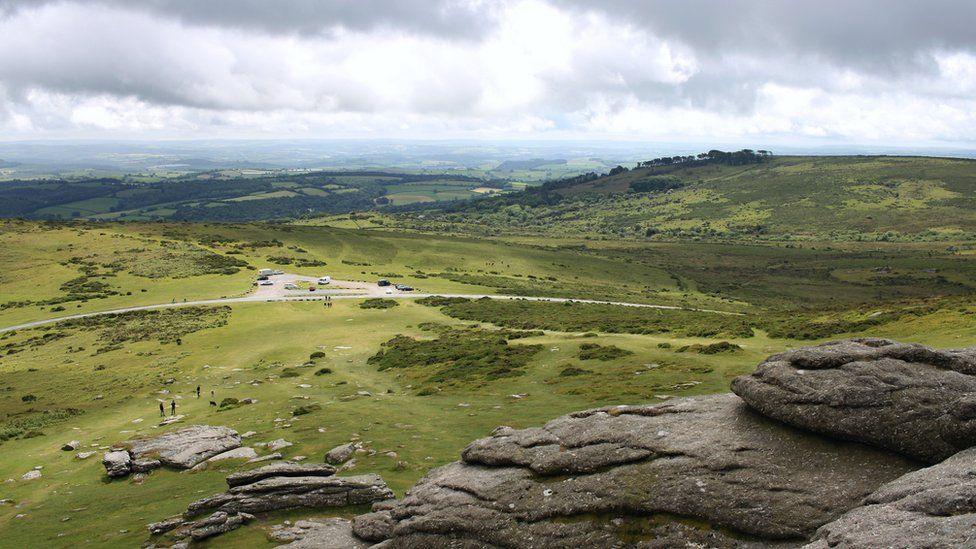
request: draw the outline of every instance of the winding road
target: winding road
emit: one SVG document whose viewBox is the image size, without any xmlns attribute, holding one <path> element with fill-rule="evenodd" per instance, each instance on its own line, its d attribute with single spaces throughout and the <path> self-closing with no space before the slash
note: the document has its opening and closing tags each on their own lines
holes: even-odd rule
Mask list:
<svg viewBox="0 0 976 549">
<path fill-rule="evenodd" d="M 37 327 L 67 320 L 136 311 L 206 305 L 218 305 L 234 303 L 272 303 L 294 301 L 322 301 L 328 299 L 359 299 L 380 297 L 390 299 L 416 299 L 435 296 L 474 299 L 485 298 L 503 300 L 545 301 L 561 303 L 568 302 L 610 305 L 628 307 L 690 311 L 742 316 L 743 313 L 665 305 L 570 298 L 525 296 L 490 294 L 462 294 L 401 292 L 394 290 L 387 294 L 385 289 L 371 284 L 342 281 L 333 281 L 334 285 L 344 287 L 340 289 L 331 289 L 314 292 L 293 291 L 289 292 L 281 290 L 284 284 L 290 282 L 314 281 L 314 278 L 291 275 L 284 275 L 276 278 L 276 285 L 266 287 L 258 286 L 255 294 L 243 297 L 212 299 L 144 305 L 83 313 L 33 321 L 0 328 L 0 333 Z"/>
</svg>

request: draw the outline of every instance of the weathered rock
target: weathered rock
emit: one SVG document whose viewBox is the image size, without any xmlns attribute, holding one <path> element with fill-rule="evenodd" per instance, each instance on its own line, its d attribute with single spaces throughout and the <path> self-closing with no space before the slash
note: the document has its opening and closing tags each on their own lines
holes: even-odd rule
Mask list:
<svg viewBox="0 0 976 549">
<path fill-rule="evenodd" d="M 976 448 L 960 452 L 939 464 L 907 474 L 882 486 L 866 498 L 864 506 L 853 509 L 838 519 L 819 528 L 814 542 L 805 549 L 847 548 L 906 549 L 922 548 L 976 547 Z"/>
<path fill-rule="evenodd" d="M 233 487 L 251 484 L 260 480 L 272 477 L 299 477 L 318 476 L 327 477 L 335 474 L 336 467 L 326 464 L 297 464 L 288 462 L 268 465 L 251 470 L 231 474 L 226 479 L 229 487 Z"/>
<path fill-rule="evenodd" d="M 42 477 L 41 471 L 37 470 L 32 470 L 23 474 L 21 477 L 22 480 L 34 480 Z"/>
<path fill-rule="evenodd" d="M 750 375 L 737 377 L 732 384 L 732 390 L 762 414 L 800 428 L 848 440 L 863 442 L 902 453 L 910 457 L 931 463 L 940 461 L 963 449 L 976 445 L 976 348 L 953 350 L 937 350 L 914 344 L 903 344 L 881 339 L 853 339 L 798 349 L 769 357 Z"/>
<path fill-rule="evenodd" d="M 158 522 L 149 524 L 148 529 L 152 535 L 158 535 L 172 530 L 184 524 L 184 519 L 181 515 L 177 515 Z"/>
<path fill-rule="evenodd" d="M 254 519 L 252 515 L 245 513 L 230 513 L 219 511 L 204 519 L 184 524 L 183 528 L 188 529 L 190 537 L 196 541 L 206 539 L 233 530 Z"/>
<path fill-rule="evenodd" d="M 243 442 L 235 430 L 220 426 L 194 425 L 155 437 L 128 441 L 126 445 L 134 460 L 145 460 L 158 459 L 162 465 L 183 469 L 188 469 L 215 455 L 240 447 Z"/>
<path fill-rule="evenodd" d="M 231 450 L 212 456 L 205 461 L 212 462 L 233 459 L 254 459 L 258 454 L 252 447 L 242 447 Z"/>
<path fill-rule="evenodd" d="M 490 437 L 476 441 L 463 450 L 462 460 L 429 472 L 391 512 L 392 536 L 386 543 L 392 547 L 498 546 L 503 547 L 635 547 L 622 540 L 643 537 L 645 547 L 698 543 L 710 546 L 744 547 L 782 542 L 795 544 L 854 506 L 879 486 L 917 467 L 899 456 L 854 443 L 838 442 L 795 430 L 756 414 L 733 395 L 725 394 L 653 405 L 616 407 L 574 413 L 554 420 L 542 427 L 522 430 L 500 428 Z M 691 520 L 673 522 L 603 520 L 625 517 L 680 516 Z"/>
<path fill-rule="evenodd" d="M 359 446 L 356 442 L 350 442 L 336 447 L 327 452 L 325 459 L 326 462 L 334 465 L 339 465 L 346 462 L 352 457 Z"/>
<path fill-rule="evenodd" d="M 279 451 L 274 453 L 265 455 L 250 459 L 246 463 L 255 463 L 274 460 L 280 460 L 283 456 Z"/>
<path fill-rule="evenodd" d="M 131 471 L 131 459 L 127 451 L 112 451 L 106 453 L 103 458 L 102 462 L 107 474 L 111 478 L 117 478 L 127 476 Z"/>
<path fill-rule="evenodd" d="M 252 483 L 234 486 L 226 493 L 199 500 L 190 504 L 187 509 L 187 517 L 214 510 L 253 513 L 295 508 L 320 508 L 362 504 L 391 498 L 393 494 L 382 479 L 375 474 L 341 477 L 328 475 L 308 476 L 276 476 L 263 478 Z"/>
<path fill-rule="evenodd" d="M 162 464 L 159 459 L 145 458 L 140 458 L 131 460 L 131 472 L 136 473 L 147 473 L 154 469 L 159 468 Z"/>
<path fill-rule="evenodd" d="M 83 460 L 88 458 L 95 454 L 95 452 L 93 451 L 81 451 L 83 452 L 79 452 L 74 456 L 78 459 Z"/>
<path fill-rule="evenodd" d="M 294 445 L 290 442 L 280 438 L 270 442 L 266 444 L 269 451 L 274 452 L 285 448 Z"/>
<path fill-rule="evenodd" d="M 311 519 L 296 521 L 294 526 L 276 525 L 269 536 L 272 540 L 280 542 L 292 542 L 277 546 L 293 549 L 356 549 L 370 547 L 369 543 L 356 538 L 353 533 L 350 521 L 338 518 L 311 518 Z"/>
<path fill-rule="evenodd" d="M 387 539 L 391 537 L 394 523 L 390 510 L 373 511 L 353 518 L 352 530 L 355 535 L 364 540 L 374 542 L 379 542 Z"/>
<path fill-rule="evenodd" d="M 61 446 L 61 450 L 66 451 L 73 451 L 80 447 L 80 442 L 76 440 L 71 441 Z"/>
</svg>

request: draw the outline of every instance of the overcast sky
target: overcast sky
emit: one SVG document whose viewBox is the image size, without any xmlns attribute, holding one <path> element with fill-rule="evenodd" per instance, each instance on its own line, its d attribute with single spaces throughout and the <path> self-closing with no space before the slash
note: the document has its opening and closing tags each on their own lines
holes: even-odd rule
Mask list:
<svg viewBox="0 0 976 549">
<path fill-rule="evenodd" d="M 976 148 L 976 1 L 970 0 L 632 0 L 28 0 L 0 0 L 0 139 L 231 137 L 558 138 L 739 142 L 752 144 L 841 143 L 908 145 L 948 144 Z"/>
</svg>

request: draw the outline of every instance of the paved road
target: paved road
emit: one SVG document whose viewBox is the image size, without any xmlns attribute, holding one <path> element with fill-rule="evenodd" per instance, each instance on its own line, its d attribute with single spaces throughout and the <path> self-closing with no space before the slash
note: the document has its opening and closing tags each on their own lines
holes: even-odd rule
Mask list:
<svg viewBox="0 0 976 549">
<path fill-rule="evenodd" d="M 232 303 L 270 303 L 292 301 L 319 301 L 327 299 L 361 299 L 371 297 L 379 297 L 395 299 L 415 299 L 434 296 L 474 299 L 488 298 L 492 299 L 560 302 L 569 302 L 611 305 L 629 307 L 705 312 L 718 314 L 741 315 L 741 313 L 663 305 L 555 297 L 540 297 L 486 294 L 407 293 L 390 289 L 388 294 L 386 289 L 369 284 L 356 282 L 334 281 L 335 289 L 321 290 L 315 292 L 283 290 L 284 281 L 316 280 L 309 277 L 300 277 L 296 275 L 279 275 L 274 286 L 259 287 L 254 295 L 243 297 L 202 300 L 137 306 L 71 315 L 34 321 L 0 328 L 0 333 L 16 330 L 31 328 L 66 320 L 135 311 L 206 305 L 218 305 Z"/>
</svg>

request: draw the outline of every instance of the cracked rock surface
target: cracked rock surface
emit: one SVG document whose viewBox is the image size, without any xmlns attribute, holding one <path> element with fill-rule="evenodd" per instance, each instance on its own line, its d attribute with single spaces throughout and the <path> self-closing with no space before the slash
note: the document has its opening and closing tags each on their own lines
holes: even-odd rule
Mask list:
<svg viewBox="0 0 976 549">
<path fill-rule="evenodd" d="M 214 456 L 240 447 L 242 443 L 241 438 L 235 430 L 220 426 L 194 425 L 154 437 L 133 439 L 122 444 L 124 449 L 107 453 L 102 461 L 108 476 L 114 478 L 123 477 L 131 473 L 144 473 L 156 468 L 164 466 L 180 469 L 189 469 Z"/>
<path fill-rule="evenodd" d="M 816 540 L 804 549 L 850 548 L 893 549 L 976 547 L 976 447 L 959 453 L 939 464 L 910 473 L 882 486 L 866 498 L 864 506 L 853 509 L 837 520 L 827 524 L 817 532 Z"/>
<path fill-rule="evenodd" d="M 227 480 L 229 487 L 228 492 L 201 499 L 189 504 L 186 515 L 191 516 L 214 511 L 257 513 L 291 508 L 321 508 L 365 504 L 392 498 L 393 493 L 379 475 L 367 474 L 352 476 L 334 476 L 335 468 L 326 464 L 303 464 L 288 463 L 270 465 L 250 471 L 230 475 Z"/>
<path fill-rule="evenodd" d="M 471 443 L 462 453 L 462 460 L 431 471 L 389 513 L 389 538 L 383 547 L 666 547 L 696 543 L 712 547 L 798 546 L 819 527 L 854 507 L 880 485 L 918 467 L 900 456 L 858 444 L 834 441 L 792 429 L 755 413 L 733 394 L 684 399 L 660 405 L 611 407 L 574 413 L 553 420 L 542 427 L 519 430 L 499 427 L 491 436 Z M 373 515 L 363 525 L 380 532 L 386 517 Z"/>
<path fill-rule="evenodd" d="M 273 541 L 288 542 L 277 547 L 293 549 L 356 549 L 369 547 L 370 544 L 355 537 L 352 531 L 352 526 L 349 520 L 337 518 L 308 518 L 310 519 L 296 521 L 293 526 L 278 525 L 273 528 L 269 536 Z"/>
<path fill-rule="evenodd" d="M 735 378 L 731 389 L 752 407 L 764 415 L 800 428 L 847 440 L 858 441 L 885 448 L 928 463 L 936 463 L 976 443 L 976 348 L 940 350 L 913 344 L 904 344 L 882 339 L 865 338 L 840 341 L 790 351 L 769 357 L 752 374 Z"/>
</svg>

